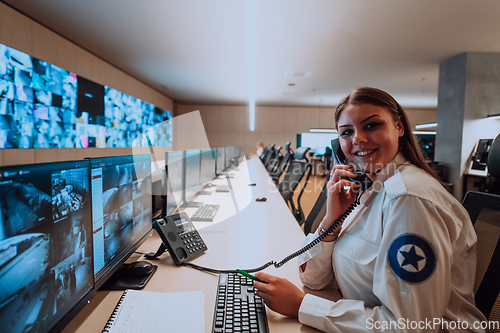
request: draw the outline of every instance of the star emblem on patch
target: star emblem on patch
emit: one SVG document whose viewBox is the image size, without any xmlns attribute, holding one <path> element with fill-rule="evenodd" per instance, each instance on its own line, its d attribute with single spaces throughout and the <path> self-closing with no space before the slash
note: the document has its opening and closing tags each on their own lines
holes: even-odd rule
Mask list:
<svg viewBox="0 0 500 333">
<path fill-rule="evenodd" d="M 419 236 L 414 234 L 405 234 L 394 240 L 389 249 L 388 254 L 388 259 L 392 270 L 396 276 L 409 283 L 419 283 L 425 281 L 434 271 L 436 263 L 436 259 L 434 251 L 430 244 L 426 240 Z"/>
</svg>

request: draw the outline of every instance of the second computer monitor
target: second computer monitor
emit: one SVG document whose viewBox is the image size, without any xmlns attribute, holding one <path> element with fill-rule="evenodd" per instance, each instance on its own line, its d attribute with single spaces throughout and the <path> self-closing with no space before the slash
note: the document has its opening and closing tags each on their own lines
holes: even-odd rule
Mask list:
<svg viewBox="0 0 500 333">
<path fill-rule="evenodd" d="M 94 273 L 97 288 L 99 288 L 146 239 L 152 228 L 151 173 L 151 154 L 133 155 L 89 159 L 91 163 L 92 212 L 94 243 Z"/>
</svg>

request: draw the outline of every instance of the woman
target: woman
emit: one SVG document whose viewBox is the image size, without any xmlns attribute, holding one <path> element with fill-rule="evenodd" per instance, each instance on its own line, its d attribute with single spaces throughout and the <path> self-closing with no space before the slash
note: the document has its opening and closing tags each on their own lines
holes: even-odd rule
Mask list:
<svg viewBox="0 0 500 333">
<path fill-rule="evenodd" d="M 390 331 L 398 332 L 413 331 L 454 331 L 460 325 L 468 325 L 468 331 L 478 332 L 483 330 L 473 328 L 474 322 L 486 320 L 474 304 L 473 289 L 476 259 L 476 236 L 468 214 L 458 201 L 445 190 L 425 162 L 411 131 L 407 115 L 398 103 L 386 92 L 372 88 L 358 88 L 342 100 L 336 109 L 335 116 L 341 147 L 348 160 L 366 173 L 374 183 L 360 198 L 360 203 L 339 227 L 316 246 L 298 257 L 301 281 L 309 288 L 316 290 L 328 287 L 338 288 L 344 298 L 335 302 L 304 293 L 287 280 L 260 272 L 255 275 L 266 283 L 255 282 L 257 293 L 271 309 L 285 315 L 296 316 L 301 323 L 329 332 Z M 356 199 L 358 185 L 344 177 L 356 178 L 347 165 L 334 165 L 328 186 L 327 212 L 316 233 L 307 236 L 305 245 L 331 226 Z"/>
<path fill-rule="evenodd" d="M 259 157 L 263 154 L 264 150 L 264 145 L 262 141 L 257 141 L 256 146 L 257 150 L 256 152 Z"/>
</svg>

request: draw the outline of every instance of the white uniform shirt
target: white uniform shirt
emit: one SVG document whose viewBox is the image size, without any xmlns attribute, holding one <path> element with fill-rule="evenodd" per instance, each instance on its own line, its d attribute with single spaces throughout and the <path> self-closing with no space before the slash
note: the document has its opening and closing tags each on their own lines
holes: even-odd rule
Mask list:
<svg viewBox="0 0 500 333">
<path fill-rule="evenodd" d="M 339 288 L 345 299 L 334 302 L 309 294 L 305 296 L 300 306 L 298 319 L 302 323 L 326 332 L 417 332 L 459 331 L 457 327 L 469 326 L 468 332 L 485 332 L 472 329 L 475 321 L 487 320 L 474 305 L 473 288 L 476 260 L 476 235 L 468 214 L 461 204 L 432 177 L 408 162 L 400 154 L 373 178 L 374 184 L 361 198 L 361 204 L 345 219 L 340 236 L 333 242 L 322 242 L 298 258 L 299 265 L 307 262 L 306 271 L 300 273 L 301 280 L 308 288 L 316 290 L 328 287 Z M 308 235 L 304 245 L 318 236 L 318 232 Z"/>
</svg>

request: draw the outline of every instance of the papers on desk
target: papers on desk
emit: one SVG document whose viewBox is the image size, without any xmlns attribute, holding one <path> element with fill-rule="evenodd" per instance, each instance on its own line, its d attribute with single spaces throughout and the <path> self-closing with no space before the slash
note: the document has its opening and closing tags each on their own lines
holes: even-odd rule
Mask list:
<svg viewBox="0 0 500 333">
<path fill-rule="evenodd" d="M 165 293 L 131 290 L 126 290 L 114 310 L 102 332 L 121 333 L 127 333 L 146 332 L 150 333 L 161 332 L 177 332 L 182 333 L 187 332 L 204 333 L 204 299 L 202 291 L 185 292 Z"/>
</svg>

